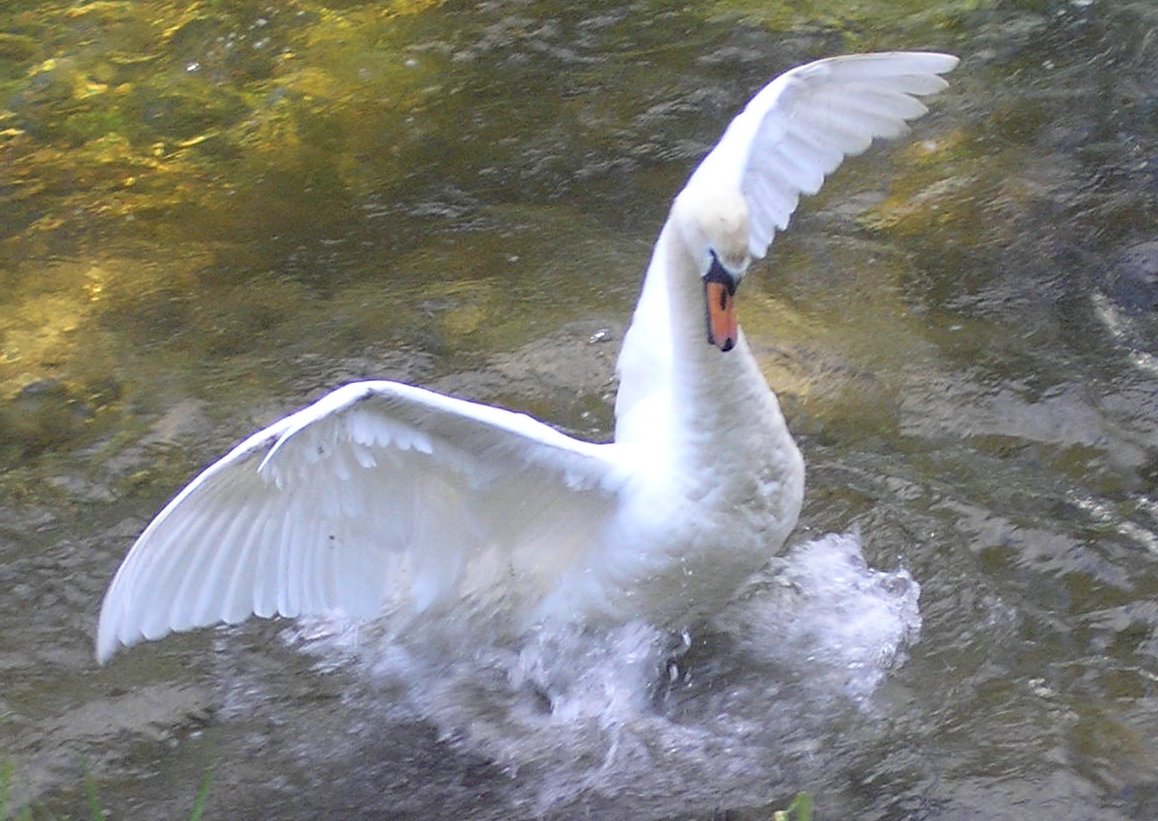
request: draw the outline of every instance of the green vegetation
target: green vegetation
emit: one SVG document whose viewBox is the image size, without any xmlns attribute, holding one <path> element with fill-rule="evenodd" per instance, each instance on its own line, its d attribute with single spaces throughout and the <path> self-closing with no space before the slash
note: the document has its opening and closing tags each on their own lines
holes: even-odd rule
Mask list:
<svg viewBox="0 0 1158 821">
<path fill-rule="evenodd" d="M 797 794 L 791 804 L 785 810 L 778 810 L 773 813 L 772 821 L 812 821 L 812 797 L 807 793 L 802 792 Z"/>
</svg>

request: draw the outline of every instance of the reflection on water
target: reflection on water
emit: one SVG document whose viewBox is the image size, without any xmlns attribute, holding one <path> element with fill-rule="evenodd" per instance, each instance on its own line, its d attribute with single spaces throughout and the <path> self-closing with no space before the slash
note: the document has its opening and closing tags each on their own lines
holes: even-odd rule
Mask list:
<svg viewBox="0 0 1158 821">
<path fill-rule="evenodd" d="M 0 765 L 11 771 L 11 805 L 83 816 L 86 767 L 115 816 L 156 819 L 186 815 L 204 771 L 216 773 L 209 810 L 224 817 L 634 816 L 763 818 L 804 788 L 825 817 L 1152 817 L 1158 813 L 1158 376 L 1154 368 L 1155 120 L 1158 14 L 1150 2 L 868 4 L 843 16 L 795 3 L 790 13 L 751 3 L 443 4 L 66 4 L 44 1 L 0 9 L 0 583 Z M 965 58 L 913 140 L 848 165 L 801 213 L 745 287 L 742 318 L 810 462 L 808 496 L 798 546 L 824 532 L 860 532 L 867 567 L 845 542 L 822 542 L 780 561 L 714 630 L 685 640 L 630 625 L 611 635 L 550 634 L 526 648 L 477 647 L 449 661 L 421 643 L 333 633 L 333 625 L 260 624 L 167 639 L 96 669 L 90 651 L 99 597 L 123 552 L 157 508 L 203 464 L 253 428 L 354 377 L 392 377 L 526 410 L 589 438 L 609 435 L 612 361 L 650 245 L 672 194 L 748 93 L 788 65 L 847 49 L 941 47 Z"/>
</svg>

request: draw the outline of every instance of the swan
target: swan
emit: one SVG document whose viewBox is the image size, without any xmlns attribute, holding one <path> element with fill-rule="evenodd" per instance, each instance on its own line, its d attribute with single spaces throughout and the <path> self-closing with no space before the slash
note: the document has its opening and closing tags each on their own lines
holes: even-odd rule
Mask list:
<svg viewBox="0 0 1158 821">
<path fill-rule="evenodd" d="M 613 442 L 599 444 L 576 440 L 526 415 L 386 380 L 350 383 L 247 438 L 190 482 L 148 525 L 121 563 L 102 602 L 95 649 L 100 664 L 121 648 L 191 628 L 261 617 L 333 613 L 360 620 L 392 613 L 515 635 L 542 623 L 613 624 L 635 619 L 678 631 L 714 614 L 784 543 L 795 525 L 803 498 L 805 463 L 736 320 L 736 292 L 751 263 L 765 255 L 777 231 L 785 229 L 801 195 L 815 193 L 844 157 L 864 152 L 875 138 L 897 136 L 927 108 L 916 98 L 940 91 L 958 58 L 940 53 L 896 52 L 831 57 L 787 71 L 756 94 L 690 176 L 661 229 L 620 355 Z"/>
</svg>

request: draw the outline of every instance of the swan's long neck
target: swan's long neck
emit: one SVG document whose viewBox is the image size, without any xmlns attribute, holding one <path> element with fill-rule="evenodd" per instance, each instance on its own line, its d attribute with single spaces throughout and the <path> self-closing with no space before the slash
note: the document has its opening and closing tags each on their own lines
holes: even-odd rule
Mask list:
<svg viewBox="0 0 1158 821">
<path fill-rule="evenodd" d="M 683 467 L 715 466 L 734 456 L 746 457 L 745 449 L 767 445 L 766 439 L 782 438 L 791 442 L 777 403 L 761 373 L 742 334 L 733 349 L 725 353 L 707 341 L 700 262 L 688 250 L 670 219 L 658 239 L 631 327 L 626 337 L 620 360 L 620 391 L 617 401 L 616 442 L 662 445 L 679 451 L 671 454 Z"/>
<path fill-rule="evenodd" d="M 633 321 L 621 351 L 615 451 L 628 463 L 633 480 L 626 488 L 621 516 L 609 531 L 608 544 L 615 548 L 600 553 L 588 577 L 601 589 L 619 587 L 635 592 L 624 597 L 650 618 L 685 623 L 689 617 L 707 614 L 782 545 L 796 523 L 803 494 L 804 466 L 774 397 L 741 333 L 733 349 L 725 352 L 708 342 L 700 262 L 688 249 L 676 224 L 669 220 L 659 237 Z M 646 548 L 618 550 L 623 543 Z"/>
</svg>

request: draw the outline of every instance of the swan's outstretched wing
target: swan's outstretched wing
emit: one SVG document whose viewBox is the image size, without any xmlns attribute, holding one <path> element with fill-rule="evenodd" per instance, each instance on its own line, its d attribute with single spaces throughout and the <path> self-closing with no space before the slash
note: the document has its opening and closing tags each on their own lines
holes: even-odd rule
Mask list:
<svg viewBox="0 0 1158 821">
<path fill-rule="evenodd" d="M 356 617 L 376 616 L 389 598 L 421 610 L 452 599 L 485 603 L 493 597 L 533 597 L 590 549 L 612 508 L 618 473 L 607 456 L 608 447 L 576 441 L 524 415 L 463 401 L 391 381 L 351 383 L 249 438 L 191 482 L 146 528 L 117 572 L 101 609 L 96 650 L 102 663 L 120 646 L 215 622 L 237 623 L 253 614 L 293 616 L 337 611 Z"/>
<path fill-rule="evenodd" d="M 705 189 L 742 190 L 748 205 L 750 223 L 748 250 L 754 258 L 764 257 L 777 230 L 785 229 L 801 195 L 817 193 L 825 178 L 845 157 L 864 151 L 876 137 L 895 136 L 906 130 L 905 122 L 927 111 L 916 97 L 942 90 L 947 83 L 937 75 L 953 69 L 958 58 L 938 53 L 899 52 L 846 56 L 817 61 L 789 71 L 765 86 L 732 121 L 714 149 L 706 155 L 679 196 L 701 197 Z M 661 239 L 656 246 L 633 319 L 622 348 L 618 365 L 620 384 L 616 405 L 617 441 L 639 440 L 662 426 L 672 378 L 671 319 L 667 279 L 668 249 Z"/>
<path fill-rule="evenodd" d="M 837 168 L 844 158 L 865 151 L 874 138 L 899 136 L 906 130 L 906 122 L 928 111 L 917 97 L 938 92 L 948 85 L 939 75 L 954 69 L 959 59 L 947 54 L 916 52 L 891 52 L 837 57 L 814 62 L 786 72 L 761 90 L 731 123 L 714 149 L 706 156 L 689 181 L 688 188 L 700 183 L 734 185 L 744 192 L 751 216 L 749 251 L 754 258 L 763 258 L 777 230 L 785 230 L 802 194 L 816 194 L 827 175 Z"/>
</svg>

